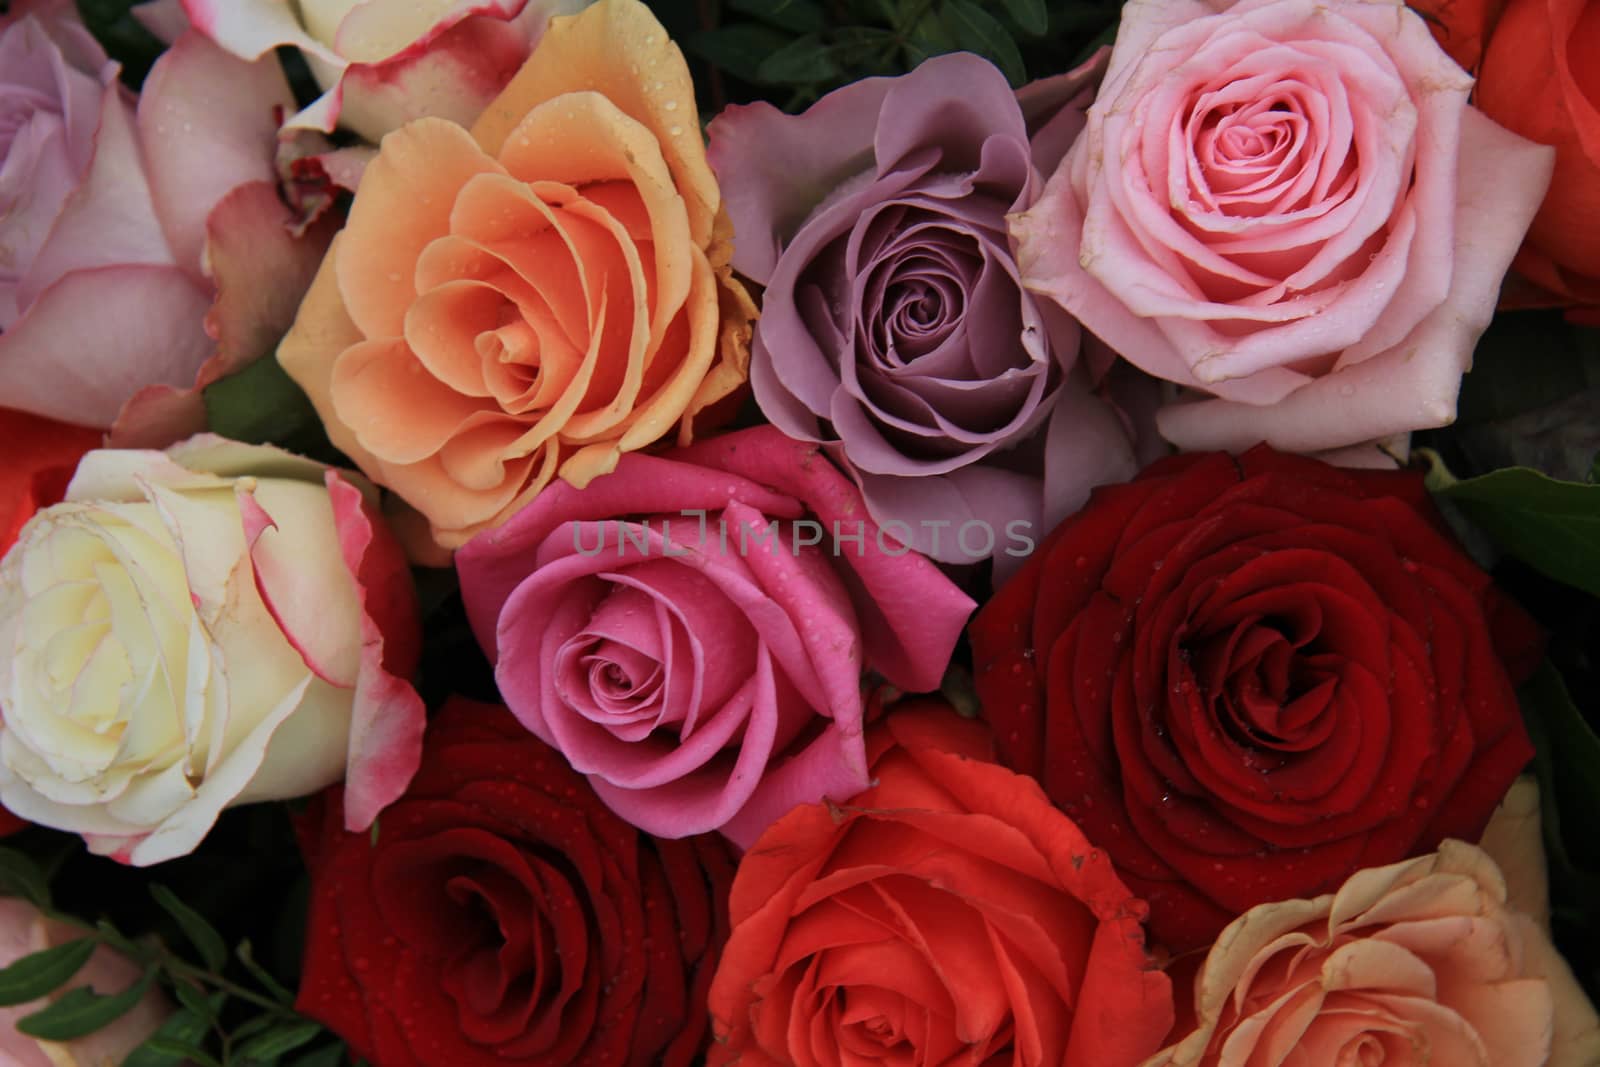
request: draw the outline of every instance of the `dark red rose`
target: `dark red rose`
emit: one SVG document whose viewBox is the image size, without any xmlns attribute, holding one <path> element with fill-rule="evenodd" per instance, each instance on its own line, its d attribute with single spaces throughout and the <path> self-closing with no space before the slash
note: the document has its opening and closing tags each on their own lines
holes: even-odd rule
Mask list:
<svg viewBox="0 0 1600 1067">
<path fill-rule="evenodd" d="M 373 835 L 344 833 L 337 791 L 326 795 L 301 821 L 301 834 L 312 876 L 312 900 L 298 1010 L 325 1024 L 375 1067 L 623 1067 L 676 1067 L 696 1060 L 707 1038 L 706 994 L 727 930 L 726 903 L 735 863 L 726 843 L 712 835 L 666 842 L 646 836 L 611 813 L 558 754 L 528 733 L 505 709 L 454 699 L 428 726 L 422 766 L 406 795 L 385 811 Z"/>
<path fill-rule="evenodd" d="M 1114 861 L 1133 892 L 1151 902 L 1151 932 L 1176 952 L 1206 944 L 1229 920 L 1258 903 L 1330 892 L 1354 871 L 1431 850 L 1447 835 L 1473 841 L 1532 752 L 1493 633 L 1525 662 L 1532 625 L 1447 536 L 1416 475 L 1349 471 L 1260 447 L 1238 458 L 1220 454 L 1178 456 L 1153 464 L 1134 482 L 1099 490 L 1086 508 L 1054 531 L 1028 565 L 987 604 L 971 626 L 978 693 L 1004 763 L 1040 778 L 1047 792 Z"/>
</svg>

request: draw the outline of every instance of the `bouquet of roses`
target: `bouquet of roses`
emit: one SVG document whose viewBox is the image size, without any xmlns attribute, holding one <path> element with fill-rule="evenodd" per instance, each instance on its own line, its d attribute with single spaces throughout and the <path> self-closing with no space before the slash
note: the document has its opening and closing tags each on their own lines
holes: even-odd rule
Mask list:
<svg viewBox="0 0 1600 1067">
<path fill-rule="evenodd" d="M 863 1063 L 1036 1067 L 1600 1067 L 1600 349 L 1600 2 L 1579 0 L 1219 0 L 592 0 L 13 0 L 0 4 L 0 953 L 0 1066 L 54 1067 L 850 1067 Z"/>
</svg>

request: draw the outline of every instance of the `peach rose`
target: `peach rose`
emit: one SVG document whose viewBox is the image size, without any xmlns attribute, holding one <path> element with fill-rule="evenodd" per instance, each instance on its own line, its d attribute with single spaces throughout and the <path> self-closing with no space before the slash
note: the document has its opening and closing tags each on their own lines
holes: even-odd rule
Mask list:
<svg viewBox="0 0 1600 1067">
<path fill-rule="evenodd" d="M 1448 839 L 1435 854 L 1356 873 L 1333 895 L 1261 905 L 1244 914 L 1220 935 L 1195 980 L 1194 1007 L 1198 1025 L 1187 1037 L 1145 1061 L 1144 1067 L 1237 1067 L 1259 1063 L 1476 1067 L 1591 1067 L 1600 1060 L 1600 1022 L 1567 967 L 1534 921 L 1508 907 L 1505 879 L 1486 851 Z"/>
<path fill-rule="evenodd" d="M 365 173 L 345 230 L 339 235 L 278 354 L 284 368 L 309 394 L 335 443 L 373 479 L 392 488 L 427 517 L 440 546 L 453 547 L 510 516 L 558 474 L 576 487 L 613 468 L 621 454 L 653 443 L 678 425 L 678 442 L 687 444 L 695 415 L 745 381 L 754 304 L 730 274 L 731 233 L 698 127 L 693 88 L 684 58 L 645 5 L 635 0 L 603 0 L 580 14 L 554 20 L 532 57 L 470 131 L 439 119 L 418 120 L 389 135 Z"/>
</svg>

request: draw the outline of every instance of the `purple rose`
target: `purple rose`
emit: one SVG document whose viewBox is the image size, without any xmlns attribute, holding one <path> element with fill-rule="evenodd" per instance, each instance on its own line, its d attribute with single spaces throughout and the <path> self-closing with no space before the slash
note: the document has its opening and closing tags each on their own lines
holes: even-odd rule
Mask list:
<svg viewBox="0 0 1600 1067">
<path fill-rule="evenodd" d="M 945 562 L 969 562 L 1016 549 L 1082 503 L 1092 485 L 1129 478 L 1137 469 L 1125 428 L 1112 408 L 1090 393 L 1077 322 L 1024 290 L 1006 232 L 1007 215 L 1028 209 L 1082 125 L 1099 67 L 1094 63 L 1014 93 L 995 66 L 971 54 L 932 58 L 904 77 L 871 79 L 843 87 L 795 117 L 762 103 L 729 108 L 710 125 L 710 153 L 737 236 L 734 268 L 767 287 L 752 357 L 751 379 L 762 413 L 790 436 L 823 444 L 859 481 L 873 518 L 919 550 Z"/>
</svg>

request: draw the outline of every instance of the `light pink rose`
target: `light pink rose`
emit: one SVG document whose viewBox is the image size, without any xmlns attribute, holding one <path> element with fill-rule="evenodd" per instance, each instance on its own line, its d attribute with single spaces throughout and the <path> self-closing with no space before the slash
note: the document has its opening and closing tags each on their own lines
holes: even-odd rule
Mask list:
<svg viewBox="0 0 1600 1067">
<path fill-rule="evenodd" d="M 581 10 L 587 0 L 298 0 L 181 0 L 193 25 L 229 52 L 252 61 L 283 45 L 299 49 L 325 94 L 287 121 L 289 127 L 331 131 L 339 125 L 373 142 L 415 118 L 438 117 L 469 127 L 527 59 L 551 16 Z"/>
<path fill-rule="evenodd" d="M 1284 451 L 1320 452 L 1449 422 L 1476 341 L 1492 315 L 1499 284 L 1548 183 L 1553 153 L 1502 129 L 1466 104 L 1472 81 L 1437 47 L 1422 19 L 1394 0 L 1132 0 L 1126 5 L 1107 75 L 1086 127 L 1036 207 L 1012 221 L 1026 284 L 1056 300 L 1133 364 L 1193 392 L 1158 415 L 1161 433 L 1186 450 L 1239 450 L 1263 440 Z"/>
<path fill-rule="evenodd" d="M 1448 839 L 1435 854 L 1356 873 L 1335 894 L 1255 906 L 1223 931 L 1202 965 L 1194 985 L 1194 1026 L 1180 1040 L 1148 1060 L 1143 1067 L 1243 1067 L 1265 1063 L 1404 1067 L 1591 1067 L 1600 1060 L 1600 1021 L 1564 961 L 1532 918 L 1508 908 L 1505 880 L 1486 851 Z"/>
<path fill-rule="evenodd" d="M 298 239 L 276 189 L 277 120 L 294 102 L 276 59 L 250 65 L 225 54 L 197 35 L 186 34 L 155 64 L 138 104 L 118 80 L 118 72 L 78 19 L 70 0 L 20 0 L 0 22 L 0 391 L 8 406 L 76 424 L 106 429 L 116 421 L 145 432 L 155 417 L 123 410 L 133 396 L 149 388 L 170 397 L 161 417 L 183 425 L 163 433 L 168 439 L 198 429 L 204 414 L 194 387 L 270 350 L 289 323 L 328 238 L 320 233 Z"/>
<path fill-rule="evenodd" d="M 883 534 L 870 518 L 859 490 L 814 446 L 790 440 L 771 427 L 756 427 L 659 455 L 625 454 L 615 470 L 580 489 L 554 482 L 505 524 L 470 541 L 455 555 L 466 607 L 479 641 L 494 661 L 501 694 L 520 721 L 589 778 L 602 800 L 626 820 L 658 836 L 679 837 L 718 829 L 744 847 L 795 804 L 847 799 L 868 785 L 861 675 L 870 670 L 904 691 L 937 689 L 973 603 L 928 560 Z"/>
<path fill-rule="evenodd" d="M 141 978 L 137 965 L 108 947 L 100 946 L 76 975 L 55 992 L 39 1000 L 0 1009 L 0 1067 L 99 1067 L 120 1063 L 136 1047 L 157 1030 L 172 1007 L 154 984 L 130 1011 L 108 1025 L 81 1038 L 65 1043 L 43 1041 L 20 1033 L 14 1028 L 17 1021 L 44 1008 L 71 989 L 86 986 L 101 994 L 119 994 Z M 19 899 L 0 898 L 0 967 L 8 966 L 22 957 L 78 939 L 82 932 L 64 923 L 49 920 L 31 904 Z"/>
</svg>

